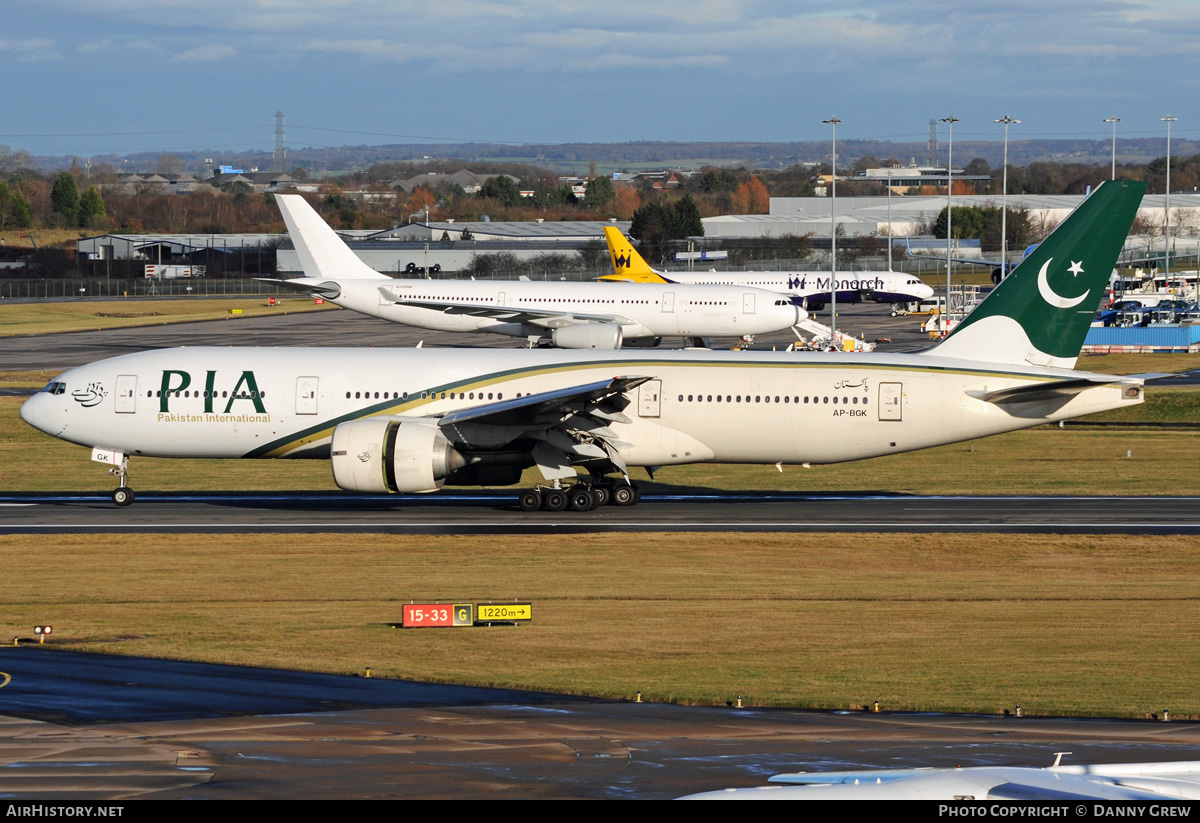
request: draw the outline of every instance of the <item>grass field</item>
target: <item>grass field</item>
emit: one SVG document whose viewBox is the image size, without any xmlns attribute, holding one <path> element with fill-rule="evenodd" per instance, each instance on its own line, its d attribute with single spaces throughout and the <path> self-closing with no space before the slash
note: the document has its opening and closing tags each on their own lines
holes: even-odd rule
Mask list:
<svg viewBox="0 0 1200 823">
<path fill-rule="evenodd" d="M 1191 681 L 1200 662 L 1200 578 L 1195 574 L 1199 538 L 935 535 L 748 535 L 646 534 L 525 537 L 512 542 L 486 537 L 419 537 L 316 534 L 240 536 L 181 535 L 0 537 L 0 558 L 7 570 L 0 636 L 29 635 L 34 624 L 54 625 L 53 643 L 74 649 L 345 673 L 488 685 L 508 686 L 627 698 L 641 690 L 647 700 L 718 705 L 742 695 L 750 705 L 850 708 L 879 700 L 884 708 L 995 712 L 1021 704 L 1026 713 L 1141 717 L 1168 707 L 1173 717 L 1200 717 L 1200 700 Z M 529 626 L 450 630 L 396 630 L 403 601 L 480 602 L 531 599 L 535 618 Z"/>
<path fill-rule="evenodd" d="M 204 320 L 227 319 L 234 321 L 240 316 L 255 316 L 337 308 L 328 303 L 318 307 L 309 297 L 279 297 L 280 305 L 270 306 L 266 296 L 248 296 L 239 298 L 189 298 L 152 300 L 138 299 L 99 301 L 56 301 L 0 304 L 0 336 L 40 334 L 70 331 L 92 330 Z"/>
</svg>

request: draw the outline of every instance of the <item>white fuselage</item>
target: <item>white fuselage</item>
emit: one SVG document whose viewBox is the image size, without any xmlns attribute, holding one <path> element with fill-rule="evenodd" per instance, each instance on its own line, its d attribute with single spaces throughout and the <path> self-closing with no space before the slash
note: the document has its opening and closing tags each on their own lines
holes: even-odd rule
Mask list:
<svg viewBox="0 0 1200 823">
<path fill-rule="evenodd" d="M 453 332 L 487 332 L 519 337 L 537 336 L 550 330 L 581 323 L 612 323 L 621 327 L 625 339 L 677 336 L 715 337 L 765 334 L 789 329 L 807 316 L 802 308 L 778 294 L 756 288 L 725 286 L 668 286 L 649 288 L 641 285 L 620 283 L 399 279 L 333 279 L 313 279 L 314 283 L 336 283 L 339 293 L 331 302 L 357 312 L 416 327 Z M 422 302 L 456 304 L 453 310 L 414 304 Z M 511 317 L 497 316 L 497 309 L 512 309 Z M 480 314 L 470 313 L 470 306 L 479 306 Z"/>
<path fill-rule="evenodd" d="M 661 274 L 665 279 L 682 284 L 719 284 L 754 288 L 801 297 L 810 304 L 825 304 L 831 300 L 830 273 L 815 271 L 781 272 L 761 271 L 757 272 L 669 272 Z M 903 303 L 925 300 L 932 296 L 933 290 L 914 275 L 901 272 L 882 271 L 836 272 L 837 302 L 856 302 Z"/>
<path fill-rule="evenodd" d="M 1004 432 L 1141 402 L 1141 391 L 1123 394 L 1120 386 L 1096 386 L 1065 400 L 1025 404 L 1017 415 L 970 395 L 1081 375 L 1067 370 L 977 363 L 920 355 L 682 351 L 668 352 L 477 349 L 182 348 L 130 354 L 71 369 L 21 407 L 22 419 L 41 430 L 69 442 L 136 455 L 175 457 L 326 457 L 334 425 L 379 414 L 426 418 L 450 411 L 629 375 L 654 378 L 630 392 L 629 421 L 612 423 L 628 466 L 652 466 L 710 461 L 737 463 L 833 463 L 907 451 Z"/>
</svg>

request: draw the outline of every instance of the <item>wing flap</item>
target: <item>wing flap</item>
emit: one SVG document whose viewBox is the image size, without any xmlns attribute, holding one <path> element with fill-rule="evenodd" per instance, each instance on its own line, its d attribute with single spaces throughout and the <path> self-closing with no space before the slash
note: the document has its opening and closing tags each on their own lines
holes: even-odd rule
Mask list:
<svg viewBox="0 0 1200 823">
<path fill-rule="evenodd" d="M 439 425 L 453 441 L 463 437 L 469 438 L 470 432 L 486 433 L 493 444 L 505 444 L 517 441 L 535 441 L 530 452 L 534 462 L 548 481 L 574 476 L 576 467 L 586 467 L 590 472 L 604 474 L 616 470 L 627 476 L 627 465 L 619 450 L 632 445 L 619 439 L 607 423 L 617 420 L 628 423 L 628 418 L 619 413 L 631 403 L 627 393 L 652 378 L 644 376 L 619 376 L 611 379 L 512 399 L 446 413 L 438 419 Z"/>
</svg>

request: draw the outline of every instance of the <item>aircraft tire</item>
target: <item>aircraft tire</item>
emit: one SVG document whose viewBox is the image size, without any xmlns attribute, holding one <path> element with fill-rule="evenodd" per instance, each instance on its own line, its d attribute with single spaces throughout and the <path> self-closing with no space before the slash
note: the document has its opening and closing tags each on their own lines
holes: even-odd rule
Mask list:
<svg viewBox="0 0 1200 823">
<path fill-rule="evenodd" d="M 611 487 L 601 485 L 593 487 L 592 492 L 595 496 L 597 500 L 597 506 L 603 506 L 611 503 L 612 497 Z"/>
<path fill-rule="evenodd" d="M 519 505 L 522 511 L 530 512 L 539 510 L 543 504 L 542 493 L 536 489 L 530 489 L 521 494 L 519 500 Z"/>
<path fill-rule="evenodd" d="M 627 506 L 636 504 L 639 498 L 636 487 L 630 484 L 622 484 L 615 487 L 612 492 L 612 504 L 618 506 Z"/>
<path fill-rule="evenodd" d="M 547 511 L 556 512 L 560 512 L 566 509 L 568 504 L 568 497 L 565 492 L 557 489 L 549 489 L 542 497 L 543 508 Z"/>
<path fill-rule="evenodd" d="M 132 489 L 123 485 L 112 492 L 112 497 L 114 504 L 120 507 L 125 507 L 131 505 L 135 499 L 135 495 Z"/>
<path fill-rule="evenodd" d="M 597 496 L 594 492 L 584 487 L 580 487 L 572 490 L 569 494 L 569 505 L 572 510 L 582 512 L 593 511 L 599 504 Z"/>
</svg>

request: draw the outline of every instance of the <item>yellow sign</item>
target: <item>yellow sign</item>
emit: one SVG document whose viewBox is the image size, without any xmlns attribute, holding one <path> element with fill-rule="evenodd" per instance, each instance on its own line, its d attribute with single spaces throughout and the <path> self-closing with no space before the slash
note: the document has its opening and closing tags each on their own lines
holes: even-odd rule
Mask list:
<svg viewBox="0 0 1200 823">
<path fill-rule="evenodd" d="M 507 621 L 527 621 L 532 619 L 532 603 L 511 604 L 476 604 L 476 622 Z"/>
</svg>

